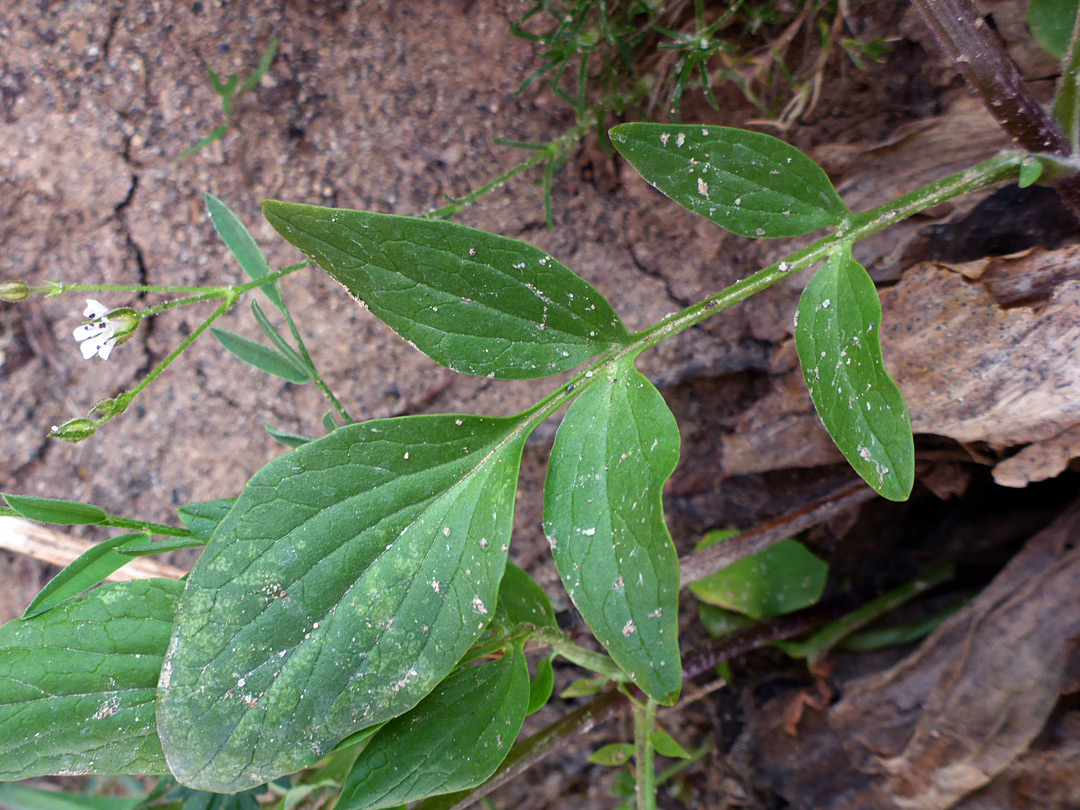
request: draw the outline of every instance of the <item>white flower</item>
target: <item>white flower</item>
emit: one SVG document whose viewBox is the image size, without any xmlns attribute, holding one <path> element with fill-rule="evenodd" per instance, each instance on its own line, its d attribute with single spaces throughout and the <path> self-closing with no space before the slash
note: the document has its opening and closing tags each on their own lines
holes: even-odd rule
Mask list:
<svg viewBox="0 0 1080 810">
<path fill-rule="evenodd" d="M 73 336 L 80 344 L 80 350 L 84 359 L 90 359 L 96 355 L 107 360 L 114 346 L 127 340 L 137 328 L 140 317 L 135 311 L 129 308 L 110 310 L 99 302 L 92 299 L 87 299 L 87 305 L 83 313 L 90 320 L 73 330 Z"/>
</svg>

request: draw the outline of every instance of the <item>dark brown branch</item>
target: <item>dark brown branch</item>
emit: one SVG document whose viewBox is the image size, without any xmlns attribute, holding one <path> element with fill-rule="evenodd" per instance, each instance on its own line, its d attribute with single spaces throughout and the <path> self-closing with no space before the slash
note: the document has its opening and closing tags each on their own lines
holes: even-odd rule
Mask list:
<svg viewBox="0 0 1080 810">
<path fill-rule="evenodd" d="M 1070 155 L 1071 149 L 1066 135 L 1055 119 L 1030 95 L 1018 69 L 971 0 L 912 0 L 939 43 L 969 86 L 982 100 L 988 111 L 1018 145 L 1029 152 L 1045 152 L 1065 157 Z M 1074 173 L 1056 181 L 1053 185 L 1068 208 L 1080 220 L 1080 176 Z"/>
<path fill-rule="evenodd" d="M 773 519 L 711 547 L 685 556 L 680 561 L 680 577 L 682 587 L 701 579 L 750 555 L 755 554 L 784 539 L 825 521 L 847 509 L 872 499 L 876 493 L 864 484 L 857 483 L 836 491 L 825 498 Z"/>
</svg>

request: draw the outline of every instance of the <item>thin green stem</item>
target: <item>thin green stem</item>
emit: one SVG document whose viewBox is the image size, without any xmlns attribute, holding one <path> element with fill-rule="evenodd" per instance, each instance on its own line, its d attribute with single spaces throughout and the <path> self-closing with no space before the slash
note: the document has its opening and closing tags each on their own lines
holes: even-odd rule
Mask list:
<svg viewBox="0 0 1080 810">
<path fill-rule="evenodd" d="M 131 529 L 144 532 L 152 535 L 187 538 L 191 536 L 191 532 L 185 528 L 143 521 L 139 521 L 111 516 L 102 525 L 110 527 Z"/>
<path fill-rule="evenodd" d="M 605 654 L 586 649 L 568 639 L 563 633 L 547 628 L 538 628 L 529 635 L 532 640 L 548 645 L 559 655 L 577 665 L 606 677 L 616 682 L 622 682 L 629 679 L 623 671 L 610 657 Z"/>
<path fill-rule="evenodd" d="M 164 302 L 139 311 L 140 317 L 149 317 L 170 309 L 211 300 L 216 300 L 225 296 L 216 292 L 200 295 L 191 296 Z"/>
<path fill-rule="evenodd" d="M 106 413 L 96 422 L 99 426 L 107 422 L 124 411 L 131 401 L 177 358 L 185 350 L 196 341 L 203 332 L 210 327 L 214 321 L 229 310 L 235 304 L 235 297 L 229 297 L 201 324 L 172 351 L 169 355 L 143 378 L 134 388 L 119 395 L 116 399 L 122 407 L 115 408 L 112 412 Z"/>
<path fill-rule="evenodd" d="M 197 298 L 189 299 L 185 303 L 191 303 L 197 300 L 207 300 L 241 294 L 284 277 L 309 265 L 306 261 L 290 266 L 267 276 L 238 285 L 214 286 L 209 287 L 201 286 L 148 285 L 128 284 L 71 284 L 64 282 L 50 282 L 44 285 L 30 288 L 29 293 L 46 293 L 50 297 L 69 292 L 127 292 L 148 293 L 157 292 L 182 294 L 187 293 L 196 294 Z"/>
<path fill-rule="evenodd" d="M 447 205 L 428 211 L 425 216 L 429 219 L 442 219 L 451 217 L 459 213 L 481 197 L 496 189 L 523 172 L 545 161 L 554 161 L 571 143 L 579 141 L 589 129 L 596 125 L 596 111 L 590 113 L 561 135 L 539 148 L 533 155 L 499 176 L 474 190 L 462 198 L 454 199 Z M 536 148 L 532 144 L 521 148 Z"/>
<path fill-rule="evenodd" d="M 301 355 L 314 382 L 327 398 L 331 405 L 348 425 L 354 421 L 330 388 L 321 377 L 310 355 L 295 323 L 287 307 L 283 306 L 281 309 L 291 333 L 295 340 Z"/>
<path fill-rule="evenodd" d="M 651 741 L 651 735 L 655 725 L 656 702 L 648 698 L 644 705 L 633 704 L 635 743 L 635 789 L 637 810 L 656 810 L 656 793 L 653 751 Z"/>
</svg>

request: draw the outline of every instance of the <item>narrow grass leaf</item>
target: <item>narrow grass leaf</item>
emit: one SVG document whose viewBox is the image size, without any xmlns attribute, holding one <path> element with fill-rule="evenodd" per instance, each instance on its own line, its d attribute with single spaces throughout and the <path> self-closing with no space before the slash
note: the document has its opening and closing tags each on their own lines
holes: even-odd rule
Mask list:
<svg viewBox="0 0 1080 810">
<path fill-rule="evenodd" d="M 519 463 L 528 423 L 522 419 L 438 415 L 379 420 L 342 427 L 271 462 L 253 477 L 217 530 L 188 579 L 162 675 L 157 719 L 171 770 L 183 783 L 206 790 L 235 791 L 313 765 L 351 733 L 393 718 L 412 708 L 449 673 L 493 617 L 507 556 Z"/>
<path fill-rule="evenodd" d="M 303 384 L 311 381 L 310 373 L 306 368 L 293 362 L 290 358 L 271 348 L 225 329 L 211 327 L 210 331 L 225 349 L 239 359 L 256 368 L 296 384 Z"/>
<path fill-rule="evenodd" d="M 104 523 L 110 518 L 106 511 L 95 505 L 66 500 L 2 493 L 6 503 L 22 517 L 44 523 L 59 525 L 88 525 Z"/>
<path fill-rule="evenodd" d="M 884 368 L 880 344 L 881 306 L 874 283 L 861 265 L 853 259 L 849 245 L 839 248 L 813 277 L 801 296 L 795 320 L 795 340 L 803 375 L 820 418 L 839 450 L 859 475 L 883 497 L 896 501 L 906 500 L 911 491 L 914 475 L 914 449 L 910 419 L 901 393 Z"/>
<path fill-rule="evenodd" d="M 224 202 L 208 192 L 205 196 L 205 203 L 215 229 L 248 277 L 252 280 L 259 280 L 273 273 L 263 253 L 246 227 Z M 276 282 L 269 282 L 260 288 L 275 307 L 284 312 L 284 302 Z"/>
<path fill-rule="evenodd" d="M 733 128 L 713 126 L 631 123 L 616 126 L 609 132 L 613 144 L 645 180 L 679 204 L 734 233 L 748 237 L 789 237 L 809 233 L 824 227 L 838 225 L 849 212 L 822 169 L 800 150 L 772 136 Z"/>
<path fill-rule="evenodd" d="M 120 554 L 118 549 L 131 541 L 146 538 L 143 533 L 128 533 L 94 545 L 63 569 L 41 589 L 24 612 L 23 618 L 28 619 L 40 614 L 102 582 L 107 577 L 131 561 L 129 557 Z"/>
<path fill-rule="evenodd" d="M 92 796 L 75 793 L 40 788 L 19 784 L 0 784 L 0 806 L 8 810 L 134 810 L 143 802 L 141 798 L 125 798 L 114 796 Z"/>
<path fill-rule="evenodd" d="M 337 806 L 338 810 L 380 810 L 432 796 L 476 787 L 487 779 L 503 761 L 521 729 L 529 698 L 528 666 L 522 652 L 517 646 L 497 660 L 456 670 L 409 712 L 387 723 L 364 749 L 345 783 Z"/>
<path fill-rule="evenodd" d="M 663 516 L 662 487 L 675 468 L 679 453 L 679 430 L 661 395 L 628 358 L 607 366 L 598 379 L 573 402 L 558 430 L 550 458 L 545 490 L 544 527 L 560 575 L 569 595 L 594 634 L 615 661 L 645 693 L 662 704 L 674 704 L 682 682 L 677 632 L 679 577 L 677 555 Z"/>
<path fill-rule="evenodd" d="M 167 772 L 156 732 L 154 702 L 158 678 L 182 583 L 157 579 L 108 584 L 30 619 L 17 619 L 0 627 L 0 780 L 15 780 L 53 774 L 159 774 Z"/>
<path fill-rule="evenodd" d="M 193 156 L 206 147 L 220 139 L 227 133 L 229 128 L 228 124 L 220 124 L 215 127 L 205 136 L 197 141 L 175 158 L 175 162 L 180 162 Z"/>
<path fill-rule="evenodd" d="M 268 201 L 263 204 L 266 217 L 281 235 L 317 262 L 391 328 L 436 362 L 461 372 L 505 379 L 529 379 L 554 375 L 612 347 L 629 342 L 630 336 L 610 305 L 594 288 L 547 254 L 528 244 L 448 222 Z"/>
</svg>

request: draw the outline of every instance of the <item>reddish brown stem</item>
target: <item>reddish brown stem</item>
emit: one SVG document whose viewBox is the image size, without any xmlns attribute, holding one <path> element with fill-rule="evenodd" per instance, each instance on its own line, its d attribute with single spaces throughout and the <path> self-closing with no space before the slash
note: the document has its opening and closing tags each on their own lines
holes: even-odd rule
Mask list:
<svg viewBox="0 0 1080 810">
<path fill-rule="evenodd" d="M 1061 156 L 1070 156 L 1071 149 L 1065 133 L 1050 113 L 1041 107 L 1030 94 L 1018 69 L 971 0 L 912 0 L 939 43 L 969 86 L 982 100 L 988 111 L 1018 145 L 1029 152 L 1046 152 Z M 1080 175 L 1074 173 L 1056 181 L 1053 185 L 1070 211 L 1080 220 Z"/>
</svg>

